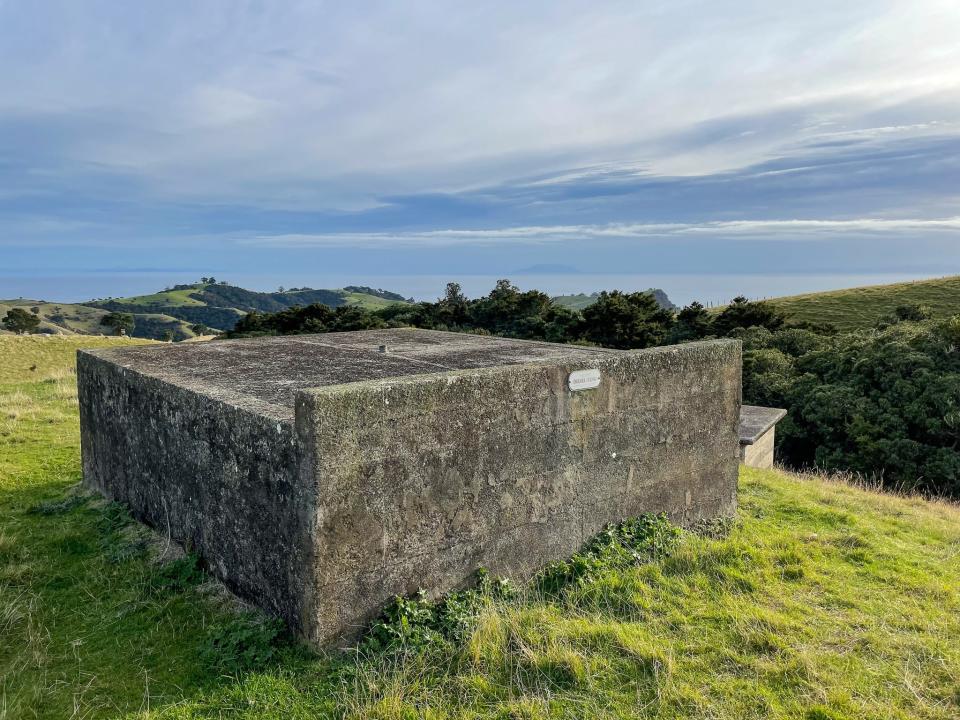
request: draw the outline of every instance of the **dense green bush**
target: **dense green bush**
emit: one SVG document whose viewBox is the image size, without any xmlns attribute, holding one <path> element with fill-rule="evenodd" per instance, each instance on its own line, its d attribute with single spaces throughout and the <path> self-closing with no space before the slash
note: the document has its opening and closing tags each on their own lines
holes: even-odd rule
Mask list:
<svg viewBox="0 0 960 720">
<path fill-rule="evenodd" d="M 7 330 L 18 334 L 22 334 L 35 332 L 40 323 L 40 319 L 37 313 L 29 312 L 21 308 L 12 308 L 6 314 L 2 321 L 3 327 Z"/>
<path fill-rule="evenodd" d="M 500 335 L 508 337 L 556 342 L 585 342 L 627 348 L 641 348 L 661 343 L 670 333 L 674 320 L 671 312 L 661 308 L 651 293 L 602 293 L 597 303 L 582 313 L 555 304 L 548 295 L 538 291 L 521 291 L 507 280 L 500 280 L 487 296 L 471 300 L 465 297 L 456 283 L 449 284 L 444 298 L 434 303 L 397 304 L 373 311 L 354 306 L 331 308 L 321 305 L 311 305 L 269 314 L 250 313 L 239 321 L 230 335 L 236 337 L 270 334 L 294 334 L 392 327 L 409 327 Z"/>
<path fill-rule="evenodd" d="M 673 324 L 674 320 L 672 312 L 661 308 L 651 294 L 646 292 L 624 293 L 615 291 L 601 293 L 595 302 L 583 310 L 583 334 L 589 340 L 601 346 L 627 349 L 655 346 L 663 343 Z"/>
<path fill-rule="evenodd" d="M 889 487 L 960 496 L 960 354 L 957 346 L 960 317 L 944 321 L 901 321 L 878 330 L 827 336 L 791 329 L 771 333 L 754 329 L 735 333 L 744 340 L 744 401 L 787 408 L 790 414 L 778 427 L 778 454 L 785 463 L 795 466 L 851 471 L 874 477 Z"/>
</svg>

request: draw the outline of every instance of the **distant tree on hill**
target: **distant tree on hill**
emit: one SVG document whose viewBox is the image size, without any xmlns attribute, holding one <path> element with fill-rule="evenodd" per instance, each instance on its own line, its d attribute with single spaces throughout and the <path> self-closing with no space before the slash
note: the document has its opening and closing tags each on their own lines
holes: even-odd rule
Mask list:
<svg viewBox="0 0 960 720">
<path fill-rule="evenodd" d="M 439 324 L 452 328 L 461 326 L 467 322 L 469 305 L 469 301 L 462 291 L 460 284 L 451 282 L 446 285 L 444 297 L 437 304 L 436 314 Z"/>
<path fill-rule="evenodd" d="M 3 321 L 3 326 L 9 331 L 19 334 L 33 333 L 39 325 L 40 319 L 37 315 L 20 308 L 13 308 L 6 313 Z"/>
<path fill-rule="evenodd" d="M 106 315 L 101 319 L 100 324 L 104 326 L 112 328 L 115 335 L 127 335 L 131 334 L 135 326 L 134 316 L 130 313 L 112 312 Z"/>
<path fill-rule="evenodd" d="M 898 306 L 894 309 L 893 314 L 892 322 L 902 322 L 906 321 L 915 322 L 919 322 L 933 318 L 933 312 L 929 306 L 918 303 L 913 303 Z"/>
<path fill-rule="evenodd" d="M 931 319 L 933 315 L 932 309 L 928 306 L 917 303 L 898 305 L 892 312 L 880 318 L 875 324 L 875 328 L 879 330 L 883 330 L 893 325 L 904 322 L 920 322 Z"/>
<path fill-rule="evenodd" d="M 481 331 L 514 338 L 564 341 L 577 336 L 581 316 L 554 304 L 548 295 L 537 290 L 521 291 L 507 279 L 498 280 L 493 290 L 485 297 L 469 302 L 468 318 L 464 329 Z M 432 311 L 439 304 L 428 307 Z"/>
<path fill-rule="evenodd" d="M 191 326 L 191 331 L 196 335 L 200 336 L 209 334 L 209 327 L 202 323 L 197 323 Z"/>
<path fill-rule="evenodd" d="M 367 286 L 345 286 L 343 289 L 348 292 L 360 293 L 372 295 L 383 299 L 401 302 L 408 301 L 402 295 L 378 288 L 374 288 Z M 305 290 L 308 288 L 302 288 Z"/>
<path fill-rule="evenodd" d="M 662 344 L 673 323 L 673 316 L 671 312 L 660 307 L 653 295 L 647 292 L 623 293 L 619 291 L 600 292 L 596 302 L 584 309 L 583 314 L 586 339 L 603 346 L 626 349 L 644 348 Z"/>
<path fill-rule="evenodd" d="M 701 303 L 695 301 L 680 310 L 676 317 L 676 323 L 671 332 L 669 338 L 670 342 L 675 343 L 700 339 L 710 336 L 713 330 L 710 314 Z"/>
<path fill-rule="evenodd" d="M 452 305 L 465 305 L 468 300 L 462 290 L 462 286 L 458 283 L 454 282 L 450 282 L 446 285 L 444 297 L 442 301 Z"/>
<path fill-rule="evenodd" d="M 896 306 L 894 313 L 901 321 L 912 321 L 916 322 L 931 319 L 933 316 L 933 312 L 929 306 L 918 303 Z"/>
<path fill-rule="evenodd" d="M 725 336 L 737 328 L 763 327 L 771 331 L 781 330 L 785 323 L 785 316 L 772 305 L 765 301 L 752 302 L 743 296 L 737 296 L 713 321 L 713 332 L 719 336 Z"/>
</svg>

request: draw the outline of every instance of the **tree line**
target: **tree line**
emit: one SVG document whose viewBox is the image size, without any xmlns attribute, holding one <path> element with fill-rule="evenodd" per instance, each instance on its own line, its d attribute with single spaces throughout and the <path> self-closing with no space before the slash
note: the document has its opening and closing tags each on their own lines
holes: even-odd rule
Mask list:
<svg viewBox="0 0 960 720">
<path fill-rule="evenodd" d="M 329 307 L 317 304 L 267 314 L 251 312 L 238 321 L 229 337 L 248 337 L 260 335 L 310 333 L 400 327 L 407 327 L 498 335 L 514 338 L 554 342 L 589 344 L 622 349 L 634 349 L 728 334 L 735 327 L 761 326 L 776 330 L 785 320 L 767 303 L 753 303 L 739 296 L 719 314 L 711 315 L 702 304 L 695 302 L 676 313 L 662 307 L 650 292 L 601 292 L 593 304 L 580 311 L 559 306 L 546 294 L 537 290 L 521 291 L 507 280 L 500 280 L 487 296 L 468 300 L 457 283 L 448 283 L 443 299 L 404 305 L 397 304 L 371 310 L 356 306 Z"/>
</svg>

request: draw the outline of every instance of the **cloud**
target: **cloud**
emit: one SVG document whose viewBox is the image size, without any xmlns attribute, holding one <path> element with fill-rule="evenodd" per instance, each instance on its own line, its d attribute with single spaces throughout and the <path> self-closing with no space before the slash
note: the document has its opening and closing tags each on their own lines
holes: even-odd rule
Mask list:
<svg viewBox="0 0 960 720">
<path fill-rule="evenodd" d="M 730 240 L 742 239 L 778 241 L 811 240 L 836 240 L 845 236 L 894 235 L 937 232 L 960 233 L 960 217 L 939 219 L 888 219 L 866 218 L 847 220 L 771 220 L 712 222 L 696 224 L 684 223 L 625 224 L 514 227 L 485 230 L 438 230 L 419 232 L 401 232 L 302 234 L 261 235 L 242 240 L 242 244 L 287 247 L 429 247 L 462 245 L 533 244 L 615 239 L 636 241 L 692 236 Z"/>
<path fill-rule="evenodd" d="M 504 0 L 453 9 L 443 2 L 338 4 L 288 2 L 237 4 L 222 0 L 198 0 L 187 14 L 174 5 L 55 1 L 0 5 L 0 115 L 64 119 L 69 131 L 42 123 L 35 147 L 64 143 L 63 171 L 80 173 L 90 164 L 133 175 L 160 200 L 243 204 L 261 207 L 333 210 L 369 206 L 377 195 L 462 191 L 523 176 L 627 160 L 655 175 L 707 175 L 759 163 L 826 128 L 836 134 L 866 132 L 879 120 L 918 131 L 932 121 L 960 121 L 960 6 L 950 1 L 864 0 L 840 3 L 817 0 L 771 10 L 769 3 L 542 0 L 520 4 Z M 92 115 L 112 126 L 108 134 L 88 122 Z"/>
<path fill-rule="evenodd" d="M 7 267 L 33 268 L 37 245 L 55 249 L 63 267 L 148 266 L 156 256 L 187 255 L 210 269 L 227 260 L 258 270 L 264 263 L 369 268 L 513 267 L 549 261 L 561 245 L 583 267 L 620 269 L 631 252 L 636 267 L 743 267 L 750 242 L 780 251 L 755 261 L 797 263 L 787 250 L 819 242 L 809 267 L 851 267 L 864 261 L 872 240 L 883 241 L 888 266 L 907 267 L 922 237 L 927 266 L 942 261 L 955 228 L 960 194 L 960 5 L 952 0 L 810 0 L 804 3 L 600 0 L 503 0 L 454 6 L 435 0 L 336 3 L 195 1 L 188 12 L 175 3 L 51 0 L 41 3 L 0 3 L 0 241 Z M 723 252 L 724 240 L 743 251 L 737 256 Z"/>
</svg>

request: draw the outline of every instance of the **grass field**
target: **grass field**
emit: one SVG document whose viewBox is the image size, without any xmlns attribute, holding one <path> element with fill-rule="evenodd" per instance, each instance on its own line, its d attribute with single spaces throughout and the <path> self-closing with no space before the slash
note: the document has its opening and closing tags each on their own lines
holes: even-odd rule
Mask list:
<svg viewBox="0 0 960 720">
<path fill-rule="evenodd" d="M 358 306 L 370 310 L 378 310 L 388 306 L 398 304 L 399 301 L 387 299 L 365 293 L 350 292 L 345 290 L 340 290 L 343 294 L 344 299 L 347 305 Z"/>
<path fill-rule="evenodd" d="M 580 293 L 578 294 L 564 295 L 552 297 L 552 301 L 556 304 L 569 309 L 581 311 L 588 307 L 596 302 L 597 296 L 593 294 Z"/>
<path fill-rule="evenodd" d="M 34 335 L 8 335 L 0 337 L 0 386 L 21 383 L 35 383 L 54 376 L 61 377 L 72 370 L 77 348 L 114 347 L 150 343 L 141 339 L 96 336 L 92 337 Z"/>
<path fill-rule="evenodd" d="M 37 328 L 42 331 L 51 331 L 61 334 L 100 335 L 109 333 L 109 329 L 101 325 L 101 320 L 110 311 L 78 304 L 23 300 L 0 301 L 0 319 L 14 306 L 29 311 L 33 308 L 39 308 L 38 315 L 41 321 Z M 168 325 L 171 330 L 178 329 L 188 338 L 194 336 L 189 323 L 166 314 L 152 313 L 136 313 L 137 322 L 151 321 Z M 11 334 L 0 327 L 0 335 Z M 129 311 L 136 312 L 138 306 L 132 306 Z"/>
<path fill-rule="evenodd" d="M 37 306 L 40 310 L 39 315 L 41 319 L 40 329 L 52 330 L 68 334 L 76 333 L 83 334 L 102 334 L 105 330 L 100 324 L 101 318 L 107 314 L 105 310 L 80 305 L 53 303 L 42 301 L 20 300 L 2 300 L 0 304 L 0 319 L 12 308 L 18 307 L 28 311 Z M 57 318 L 56 322 L 51 320 L 51 317 Z"/>
<path fill-rule="evenodd" d="M 196 309 L 207 307 L 207 303 L 189 296 L 204 289 L 206 285 L 199 283 L 191 286 L 144 295 L 112 299 L 122 305 L 122 311 L 136 314 L 137 326 L 133 333 L 139 336 L 162 337 L 161 331 L 167 329 L 177 332 L 177 339 L 194 338 L 192 327 L 198 317 Z M 110 311 L 81 304 L 48 302 L 20 298 L 15 300 L 0 300 L 0 319 L 13 307 L 26 309 L 37 308 L 40 321 L 39 330 L 64 334 L 101 335 L 107 330 L 99 322 Z M 377 311 L 396 302 L 370 294 L 340 290 L 332 290 L 339 294 L 345 304 Z M 165 314 L 143 312 L 148 309 L 157 307 L 193 320 L 181 319 Z M 0 327 L 0 335 L 7 335 L 7 331 Z M 222 315 L 217 319 L 208 322 L 222 322 Z M 238 316 L 244 313 L 238 310 Z M 309 304 L 309 299 L 302 303 Z"/>
<path fill-rule="evenodd" d="M 204 289 L 206 284 L 197 284 L 175 290 L 168 290 L 146 295 L 119 298 L 124 304 L 135 306 L 154 305 L 185 306 L 196 306 L 201 307 L 207 304 L 189 296 Z"/>
<path fill-rule="evenodd" d="M 0 353 L 0 718 L 497 718 L 800 718 L 806 720 L 960 718 L 960 509 L 952 505 L 880 494 L 825 480 L 769 471 L 742 471 L 739 516 L 727 536 L 714 539 L 685 533 L 674 555 L 629 569 L 611 570 L 550 600 L 531 590 L 509 600 L 488 601 L 463 639 L 403 653 L 320 657 L 276 636 L 270 624 L 230 602 L 190 561 L 171 552 L 165 540 L 133 525 L 119 508 L 76 491 L 80 479 L 78 425 L 72 357 L 77 345 L 133 342 L 113 339 L 1 337 Z"/>
<path fill-rule="evenodd" d="M 190 297 L 190 295 L 204 289 L 205 284 L 197 284 L 182 289 L 165 291 L 147 295 L 122 298 L 118 299 L 126 304 L 133 306 L 155 304 L 174 306 L 205 306 L 206 302 Z M 396 301 L 387 300 L 374 295 L 354 292 L 339 289 L 333 291 L 341 294 L 346 304 L 358 306 L 374 310 L 396 303 Z"/>
<path fill-rule="evenodd" d="M 916 303 L 929 306 L 936 317 L 946 317 L 960 313 L 960 275 L 936 279 L 838 290 L 769 299 L 769 302 L 787 314 L 791 320 L 833 324 L 842 330 L 853 330 L 873 327 L 878 320 L 892 313 L 897 306 Z"/>
</svg>

